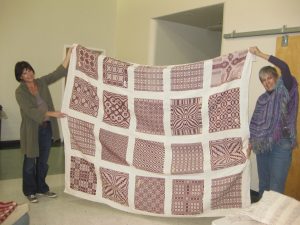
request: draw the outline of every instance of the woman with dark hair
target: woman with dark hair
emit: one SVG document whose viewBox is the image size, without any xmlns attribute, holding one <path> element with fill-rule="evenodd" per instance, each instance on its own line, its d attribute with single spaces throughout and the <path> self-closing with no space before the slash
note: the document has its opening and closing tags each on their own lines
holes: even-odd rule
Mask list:
<svg viewBox="0 0 300 225">
<path fill-rule="evenodd" d="M 28 62 L 22 61 L 15 64 L 15 78 L 20 84 L 15 92 L 16 99 L 19 105 L 22 119 L 20 130 L 20 135 L 21 149 L 24 154 L 23 167 L 23 192 L 30 202 L 38 202 L 36 194 L 39 194 L 54 198 L 56 194 L 49 191 L 49 187 L 45 181 L 48 170 L 48 160 L 53 137 L 54 140 L 59 139 L 59 135 L 58 124 L 56 118 L 66 117 L 64 113 L 54 110 L 54 107 L 48 86 L 63 77 L 67 75 L 67 70 L 69 63 L 71 52 L 71 48 L 70 48 L 62 64 L 53 72 L 45 76 L 36 79 L 34 70 Z"/>
<path fill-rule="evenodd" d="M 291 75 L 289 67 L 285 62 L 274 56 L 263 53 L 256 47 L 252 47 L 248 50 L 253 54 L 262 58 L 268 61 L 280 69 L 281 73 L 280 78 L 274 67 L 266 66 L 261 69 L 259 73 L 260 80 L 266 91 L 258 99 L 256 105 L 250 124 L 250 140 L 249 149 L 254 151 L 256 155 L 259 183 L 259 193 L 261 198 L 264 191 L 272 190 L 280 193 L 284 193 L 285 184 L 291 162 L 292 154 L 292 150 L 296 143 L 296 122 L 298 106 L 298 85 L 296 79 Z"/>
</svg>

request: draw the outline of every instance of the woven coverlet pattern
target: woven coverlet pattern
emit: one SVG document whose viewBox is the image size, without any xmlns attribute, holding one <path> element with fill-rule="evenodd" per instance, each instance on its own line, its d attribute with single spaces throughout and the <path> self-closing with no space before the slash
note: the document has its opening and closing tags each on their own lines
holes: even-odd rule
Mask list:
<svg viewBox="0 0 300 225">
<path fill-rule="evenodd" d="M 154 216 L 181 217 L 222 216 L 250 205 L 250 185 L 249 162 L 246 155 L 249 134 L 248 125 L 248 86 L 252 63 L 252 56 L 247 50 L 239 51 L 207 60 L 187 64 L 164 66 L 143 65 L 125 62 L 103 55 L 79 45 L 74 46 L 69 67 L 62 108 L 68 118 L 61 119 L 65 146 L 65 192 L 89 200 L 106 204 L 112 207 L 129 212 Z"/>
</svg>

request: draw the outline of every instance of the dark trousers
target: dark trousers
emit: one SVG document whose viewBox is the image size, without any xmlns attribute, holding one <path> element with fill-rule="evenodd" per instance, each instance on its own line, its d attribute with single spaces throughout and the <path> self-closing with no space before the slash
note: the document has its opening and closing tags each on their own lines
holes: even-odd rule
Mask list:
<svg viewBox="0 0 300 225">
<path fill-rule="evenodd" d="M 30 158 L 24 155 L 23 167 L 23 192 L 25 196 L 38 193 L 43 193 L 49 191 L 49 186 L 47 185 L 45 180 L 47 175 L 48 169 L 48 164 L 47 164 L 49 156 L 52 140 L 52 131 L 50 122 L 44 122 L 43 126 L 39 126 L 39 157 L 34 158 Z"/>
<path fill-rule="evenodd" d="M 272 151 L 259 154 L 256 155 L 258 172 L 259 180 L 259 191 L 260 197 L 262 196 L 264 191 L 268 191 L 270 190 L 282 193 L 284 192 L 286 179 L 287 178 L 289 169 L 291 164 L 292 154 L 292 150 L 291 141 L 288 139 L 282 139 L 277 143 L 272 144 Z"/>
</svg>

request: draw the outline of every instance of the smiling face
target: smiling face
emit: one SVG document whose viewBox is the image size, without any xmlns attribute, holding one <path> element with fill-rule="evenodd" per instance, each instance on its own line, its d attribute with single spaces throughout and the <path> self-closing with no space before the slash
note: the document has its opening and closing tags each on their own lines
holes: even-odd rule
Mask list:
<svg viewBox="0 0 300 225">
<path fill-rule="evenodd" d="M 275 88 L 277 80 L 277 76 L 276 78 L 273 74 L 269 73 L 266 73 L 260 76 L 260 80 L 262 84 L 266 90 L 267 91 L 271 91 Z"/>
<path fill-rule="evenodd" d="M 25 68 L 22 73 L 21 78 L 22 81 L 26 83 L 33 82 L 34 80 L 34 74 L 33 70 L 26 68 Z"/>
<path fill-rule="evenodd" d="M 262 68 L 261 69 L 259 72 L 259 77 L 262 84 L 266 90 L 267 91 L 272 91 L 276 87 L 276 83 L 278 78 L 278 74 L 275 68 L 271 66 L 266 66 Z"/>
<path fill-rule="evenodd" d="M 25 82 L 30 81 L 34 79 L 34 76 L 35 72 L 31 65 L 28 62 L 24 61 L 20 61 L 15 64 L 15 77 L 18 82 Z"/>
</svg>

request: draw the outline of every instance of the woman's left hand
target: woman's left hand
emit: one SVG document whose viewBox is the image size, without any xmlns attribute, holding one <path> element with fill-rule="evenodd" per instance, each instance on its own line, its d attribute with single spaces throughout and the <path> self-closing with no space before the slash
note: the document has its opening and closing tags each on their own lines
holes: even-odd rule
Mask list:
<svg viewBox="0 0 300 225">
<path fill-rule="evenodd" d="M 67 116 L 66 114 L 59 111 L 48 111 L 46 114 L 46 116 L 51 117 L 59 118 L 63 118 Z"/>
<path fill-rule="evenodd" d="M 257 48 L 259 47 L 254 46 L 249 48 L 249 52 L 257 56 L 260 56 L 258 55 L 262 52 Z"/>
<path fill-rule="evenodd" d="M 65 68 L 68 68 L 72 52 L 73 48 L 74 47 L 70 47 L 68 50 L 68 51 L 64 60 L 62 64 Z"/>
</svg>

